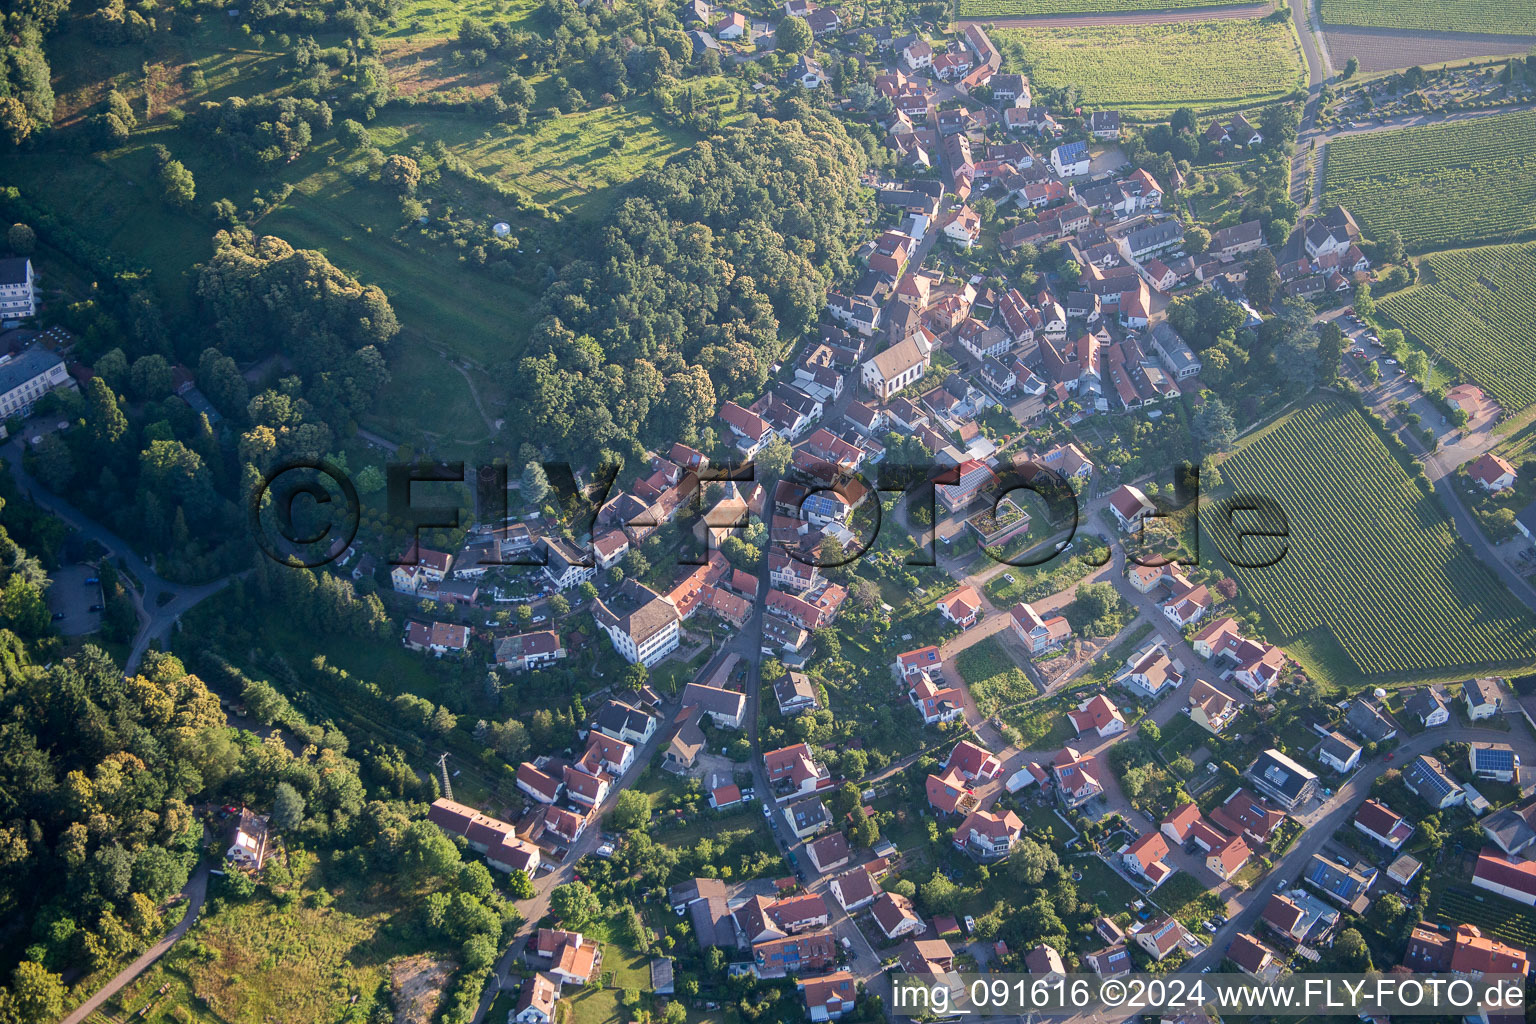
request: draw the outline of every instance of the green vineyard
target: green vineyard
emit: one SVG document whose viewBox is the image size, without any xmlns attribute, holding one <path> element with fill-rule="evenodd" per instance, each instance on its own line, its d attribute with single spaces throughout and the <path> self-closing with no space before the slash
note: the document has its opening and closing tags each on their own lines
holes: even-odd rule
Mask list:
<svg viewBox="0 0 1536 1024">
<path fill-rule="evenodd" d="M 1435 910 L 1435 918 L 1453 926 L 1464 924 L 1474 924 L 1486 934 L 1525 948 L 1536 946 L 1536 913 L 1506 898 L 1469 888 L 1451 887 L 1440 894 Z"/>
<path fill-rule="evenodd" d="M 1114 13 L 1131 13 L 1213 6 L 1228 6 L 1253 2 L 1253 0 L 957 0 L 957 17 L 963 19 L 976 19 L 1012 16 L 1033 16 Z"/>
<path fill-rule="evenodd" d="M 1494 395 L 1508 412 L 1536 403 L 1536 245 L 1526 244 L 1451 251 L 1427 256 L 1421 265 L 1422 283 L 1381 300 L 1378 309 L 1410 334 Z"/>
<path fill-rule="evenodd" d="M 1430 32 L 1454 32 L 1536 35 L 1536 7 L 1525 3 L 1509 3 L 1502 0 L 1321 0 L 1321 13 L 1324 24 L 1418 30 Z"/>
<path fill-rule="evenodd" d="M 1383 680 L 1410 674 L 1452 674 L 1494 665 L 1536 662 L 1536 619 L 1455 539 L 1437 503 L 1407 475 L 1361 413 L 1341 401 L 1323 400 L 1297 410 L 1258 434 L 1221 465 L 1222 477 L 1239 494 L 1263 496 L 1281 504 L 1289 522 L 1288 554 L 1270 568 L 1232 570 L 1250 597 L 1263 607 L 1282 646 L 1297 640 L 1303 650 L 1337 651 L 1350 664 L 1330 666 L 1331 674 L 1353 680 L 1360 675 Z M 1240 550 L 1220 514 L 1202 514 L 1201 521 L 1220 552 Z"/>
<path fill-rule="evenodd" d="M 1003 28 L 993 33 L 1010 70 L 1026 71 L 1037 86 L 1052 88 L 1076 87 L 1083 104 L 1119 110 L 1131 117 L 1165 118 L 1175 108 L 1187 106 L 1197 111 L 1255 106 L 1280 99 L 1305 84 L 1305 67 L 1291 25 L 1244 20 L 1216 20 L 1163 24 L 1061 28 Z"/>
<path fill-rule="evenodd" d="M 1354 213 L 1368 237 L 1381 238 L 1389 229 L 1399 231 L 1408 249 L 1415 252 L 1493 241 L 1511 241 L 1536 231 L 1536 110 L 1339 138 L 1329 144 L 1325 162 L 1324 203 L 1345 205 Z"/>
</svg>

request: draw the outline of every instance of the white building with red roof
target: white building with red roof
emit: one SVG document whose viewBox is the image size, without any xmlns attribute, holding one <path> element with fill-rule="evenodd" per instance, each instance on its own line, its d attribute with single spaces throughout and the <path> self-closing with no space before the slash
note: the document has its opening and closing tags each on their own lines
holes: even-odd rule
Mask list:
<svg viewBox="0 0 1536 1024">
<path fill-rule="evenodd" d="M 831 784 L 830 775 L 825 766 L 817 763 L 807 743 L 801 743 L 767 752 L 763 755 L 765 769 L 770 785 L 783 796 L 806 795 Z"/>
<path fill-rule="evenodd" d="M 909 680 L 908 697 L 913 706 L 918 709 L 925 725 L 933 725 L 954 720 L 964 714 L 963 695 L 959 689 L 945 684 L 939 676 L 925 672 Z"/>
<path fill-rule="evenodd" d="M 1096 777 L 1097 770 L 1092 757 L 1085 757 L 1072 747 L 1067 747 L 1052 761 L 1052 771 L 1063 800 L 1069 808 L 1079 807 L 1103 793 L 1103 787 Z"/>
<path fill-rule="evenodd" d="M 942 815 L 966 813 L 976 805 L 976 799 L 969 781 L 956 767 L 949 767 L 940 774 L 929 774 L 925 781 L 925 791 L 929 805 Z"/>
<path fill-rule="evenodd" d="M 1194 826 L 1203 820 L 1197 805 L 1192 800 L 1175 809 L 1161 824 L 1160 831 L 1175 845 L 1182 846 L 1189 840 Z"/>
<path fill-rule="evenodd" d="M 1140 489 L 1130 485 L 1122 485 L 1109 495 L 1109 505 L 1122 531 L 1128 532 L 1155 512 L 1155 508 Z"/>
<path fill-rule="evenodd" d="M 1486 491 L 1495 492 L 1513 487 L 1517 478 L 1517 473 L 1513 465 L 1503 458 L 1492 453 L 1486 453 L 1474 462 L 1468 469 L 1468 475 Z"/>
<path fill-rule="evenodd" d="M 1166 841 L 1160 832 L 1148 832 L 1124 850 L 1122 860 L 1125 867 L 1134 874 L 1143 879 L 1154 889 L 1158 887 L 1175 873 L 1176 869 L 1165 861 L 1170 851 Z"/>
<path fill-rule="evenodd" d="M 905 679 L 923 672 L 938 671 L 942 664 L 940 649 L 936 646 L 931 645 L 899 654 L 896 661 L 896 670 L 899 677 Z"/>
<path fill-rule="evenodd" d="M 1251 857 L 1251 850 L 1240 836 L 1233 836 L 1214 846 L 1207 853 L 1206 868 L 1225 881 L 1230 881 L 1234 875 L 1246 865 Z"/>
<path fill-rule="evenodd" d="M 947 620 L 959 626 L 963 629 L 967 629 L 976 622 L 981 608 L 981 599 L 975 588 L 966 584 L 946 595 L 937 602 L 937 607 L 941 615 Z"/>
<path fill-rule="evenodd" d="M 967 739 L 956 744 L 945 761 L 945 768 L 956 768 L 965 779 L 985 783 L 996 777 L 1001 772 L 1001 763 L 995 755 Z"/>
<path fill-rule="evenodd" d="M 954 833 L 952 839 L 954 845 L 982 861 L 992 861 L 1007 856 L 1022 835 L 1023 823 L 1012 810 L 1000 814 L 976 809 L 968 814 Z"/>
<path fill-rule="evenodd" d="M 1068 712 L 1068 716 L 1079 736 L 1091 732 L 1101 738 L 1118 734 L 1126 730 L 1126 722 L 1119 708 L 1105 696 L 1101 694 L 1083 702 L 1079 707 Z"/>
</svg>

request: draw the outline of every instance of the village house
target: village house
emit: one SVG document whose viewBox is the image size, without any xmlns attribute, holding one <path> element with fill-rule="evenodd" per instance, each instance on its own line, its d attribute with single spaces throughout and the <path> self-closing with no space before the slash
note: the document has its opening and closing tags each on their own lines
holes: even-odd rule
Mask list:
<svg viewBox="0 0 1536 1024">
<path fill-rule="evenodd" d="M 1001 763 L 995 755 L 968 740 L 961 740 L 951 751 L 944 763 L 944 767 L 958 770 L 964 779 L 979 782 L 989 782 L 1001 772 Z"/>
<path fill-rule="evenodd" d="M 810 1021 L 836 1020 L 855 1009 L 857 998 L 857 987 L 853 975 L 846 971 L 840 971 L 828 975 L 796 981 L 796 985 L 800 989 Z"/>
<path fill-rule="evenodd" d="M 517 788 L 540 803 L 551 805 L 555 803 L 564 786 L 563 781 L 547 774 L 534 764 L 526 761 L 520 764 L 515 776 Z"/>
<path fill-rule="evenodd" d="M 1147 882 L 1151 889 L 1155 889 L 1175 873 L 1176 869 L 1165 861 L 1171 850 L 1160 832 L 1149 832 L 1126 848 L 1122 855 L 1122 860 L 1126 869 Z"/>
<path fill-rule="evenodd" d="M 781 715 L 788 717 L 816 709 L 820 706 L 817 692 L 809 677 L 799 671 L 791 671 L 774 683 L 774 693 Z"/>
<path fill-rule="evenodd" d="M 1067 747 L 1052 761 L 1052 769 L 1058 789 L 1063 801 L 1070 810 L 1079 807 L 1103 793 L 1103 788 L 1096 777 L 1096 770 L 1092 758 L 1086 757 L 1073 748 Z"/>
<path fill-rule="evenodd" d="M 1109 505 L 1122 532 L 1129 532 L 1155 512 L 1155 508 L 1140 489 L 1131 485 L 1123 484 L 1109 495 Z"/>
<path fill-rule="evenodd" d="M 1474 721 L 1484 720 L 1501 712 L 1503 708 L 1503 692 L 1498 679 L 1493 677 L 1481 677 L 1469 681 L 1463 684 L 1462 696 L 1466 705 L 1468 717 Z"/>
<path fill-rule="evenodd" d="M 1355 829 L 1394 852 L 1398 851 L 1414 832 L 1414 827 L 1382 803 L 1373 799 L 1368 799 L 1360 807 L 1352 819 Z"/>
<path fill-rule="evenodd" d="M 908 680 L 908 699 L 919 712 L 925 725 L 936 725 L 956 719 L 964 715 L 963 694 L 959 689 L 943 683 L 941 674 L 936 679 L 934 674 L 924 672 Z"/>
<path fill-rule="evenodd" d="M 594 602 L 593 617 L 597 624 L 609 637 L 615 649 L 627 662 L 651 668 L 678 647 L 681 617 L 675 604 L 633 578 L 626 578 L 615 593 L 606 601 L 600 599 Z"/>
<path fill-rule="evenodd" d="M 727 690 L 690 681 L 685 687 L 681 699 L 682 707 L 698 706 L 711 717 L 718 728 L 740 729 L 746 708 L 746 695 L 739 691 Z"/>
<path fill-rule="evenodd" d="M 439 658 L 445 653 L 459 653 L 465 650 L 468 645 L 470 632 L 468 627 L 460 624 L 434 622 L 429 625 L 412 621 L 408 623 L 404 643 L 409 649 L 417 651 L 430 650 Z"/>
<path fill-rule="evenodd" d="M 1101 738 L 1119 734 L 1126 729 L 1126 722 L 1120 710 L 1105 696 L 1101 694 L 1082 702 L 1076 709 L 1068 710 L 1068 716 L 1079 737 L 1090 732 Z"/>
<path fill-rule="evenodd" d="M 1127 937 L 1157 961 L 1161 961 L 1180 948 L 1193 955 L 1197 955 L 1205 949 L 1182 924 L 1170 917 L 1164 915 L 1153 917 L 1135 926 Z"/>
<path fill-rule="evenodd" d="M 953 835 L 953 844 L 979 860 L 990 861 L 1005 857 L 1009 854 L 1021 836 L 1023 827 L 1022 822 L 1012 810 L 1000 814 L 975 809 L 967 815 Z"/>
<path fill-rule="evenodd" d="M 871 913 L 876 923 L 887 939 L 893 940 L 906 936 L 919 934 L 924 931 L 925 927 L 909 899 L 898 893 L 886 892 L 879 895 L 873 904 Z"/>
<path fill-rule="evenodd" d="M 1117 678 L 1118 682 L 1134 692 L 1154 700 L 1158 699 L 1165 693 L 1178 688 L 1183 681 L 1183 669 L 1181 664 L 1170 657 L 1163 640 L 1156 640 L 1127 659 L 1126 667 Z"/>
<path fill-rule="evenodd" d="M 803 742 L 791 746 L 767 752 L 763 755 L 764 765 L 769 783 L 782 798 L 805 795 L 830 785 L 830 775 L 826 767 L 816 762 L 809 746 Z"/>
<path fill-rule="evenodd" d="M 967 629 L 976 622 L 980 611 L 981 600 L 974 587 L 962 586 L 939 600 L 936 607 L 943 618 L 963 629 Z"/>
<path fill-rule="evenodd" d="M 1287 810 L 1294 810 L 1315 795 L 1319 785 L 1317 776 L 1277 749 L 1272 748 L 1262 751 L 1244 773 L 1263 794 L 1274 800 Z"/>
<path fill-rule="evenodd" d="M 548 666 L 566 657 L 567 651 L 561 644 L 559 634 L 552 630 L 545 630 L 497 639 L 494 648 L 494 661 L 499 668 L 515 671 L 529 671 Z"/>
<path fill-rule="evenodd" d="M 1204 680 L 1197 679 L 1190 691 L 1187 712 L 1191 720 L 1211 734 L 1219 736 L 1240 713 L 1241 706 L 1235 699 Z"/>
</svg>

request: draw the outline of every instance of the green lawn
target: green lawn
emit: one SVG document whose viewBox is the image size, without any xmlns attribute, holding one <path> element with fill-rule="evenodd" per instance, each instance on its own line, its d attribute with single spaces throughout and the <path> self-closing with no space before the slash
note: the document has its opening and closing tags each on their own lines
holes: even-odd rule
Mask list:
<svg viewBox="0 0 1536 1024">
<path fill-rule="evenodd" d="M 1036 703 L 1003 714 L 1004 723 L 1017 732 L 1017 737 L 1009 737 L 1024 750 L 1056 750 L 1073 740 L 1076 734 L 1069 719 L 1062 708 L 1041 703 Z"/>
<path fill-rule="evenodd" d="M 1330 685 L 1364 678 L 1386 682 L 1527 666 L 1536 661 L 1536 620 L 1456 538 L 1439 503 L 1406 471 L 1357 409 L 1341 400 L 1322 399 L 1292 412 L 1247 438 L 1219 467 L 1226 482 L 1235 492 L 1268 496 L 1282 505 L 1290 534 L 1284 556 L 1268 567 L 1232 569 L 1245 594 L 1259 605 L 1272 624 L 1267 633 Z M 1217 556 L 1237 552 L 1237 543 L 1217 513 L 1200 517 Z"/>
<path fill-rule="evenodd" d="M 1216 895 L 1208 891 L 1202 882 L 1186 872 L 1178 872 L 1154 892 L 1151 897 L 1164 911 L 1195 932 L 1199 933 L 1201 922 L 1223 911 L 1223 903 Z"/>
<path fill-rule="evenodd" d="M 1002 708 L 1018 703 L 1035 695 L 1037 691 L 1023 671 L 1014 664 L 998 637 L 992 636 L 963 650 L 955 659 L 956 669 L 965 681 L 981 713 L 989 716 Z"/>
<path fill-rule="evenodd" d="M 1102 27 L 999 29 L 993 34 L 1005 56 L 1005 65 L 1028 73 L 1036 86 L 1060 89 L 1075 85 L 1083 105 L 1119 110 L 1132 117 L 1158 120 L 1181 106 L 1203 111 L 1253 107 L 1278 100 L 1304 84 L 1305 68 L 1291 23 L 1234 20 Z"/>
<path fill-rule="evenodd" d="M 271 1021 L 318 1021 L 334 1019 L 335 1008 L 357 998 L 354 1008 L 366 1017 L 370 1007 L 387 1009 L 388 962 L 396 956 L 421 951 L 425 944 L 409 909 L 387 901 L 366 899 L 347 887 L 339 898 L 325 907 L 306 897 L 283 906 L 262 895 L 244 902 L 210 903 L 191 932 L 171 954 L 113 997 L 106 1009 L 120 1020 L 150 1007 L 144 1019 L 152 1024 L 264 1024 Z M 210 881 L 210 897 L 218 893 L 219 879 Z M 163 984 L 165 996 L 155 995 Z"/>
</svg>

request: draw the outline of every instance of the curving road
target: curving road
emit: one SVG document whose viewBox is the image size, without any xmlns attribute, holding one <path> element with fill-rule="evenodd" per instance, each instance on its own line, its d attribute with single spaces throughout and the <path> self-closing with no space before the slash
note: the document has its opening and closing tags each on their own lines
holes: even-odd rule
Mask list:
<svg viewBox="0 0 1536 1024">
<path fill-rule="evenodd" d="M 165 580 L 120 537 L 46 488 L 23 468 L 21 439 L 17 438 L 0 450 L 12 476 L 23 494 L 70 525 L 82 536 L 99 544 L 121 563 L 143 589 L 134 589 L 133 580 L 124 579 L 125 587 L 133 598 L 140 626 L 124 668 L 125 674 L 132 675 L 152 642 L 164 645 L 180 616 L 200 602 L 223 588 L 231 577 L 200 585 L 181 584 Z"/>
</svg>

